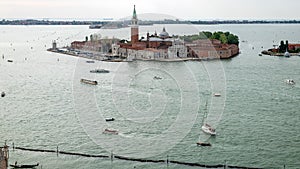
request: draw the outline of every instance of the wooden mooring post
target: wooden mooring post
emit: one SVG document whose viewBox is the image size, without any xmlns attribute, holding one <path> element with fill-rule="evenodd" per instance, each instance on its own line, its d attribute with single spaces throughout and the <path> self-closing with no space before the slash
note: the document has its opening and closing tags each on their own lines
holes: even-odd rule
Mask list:
<svg viewBox="0 0 300 169">
<path fill-rule="evenodd" d="M 6 143 L 6 140 L 5 143 L 3 147 L 0 147 L 0 169 L 7 169 L 8 165 L 9 153 L 9 147 Z"/>
</svg>

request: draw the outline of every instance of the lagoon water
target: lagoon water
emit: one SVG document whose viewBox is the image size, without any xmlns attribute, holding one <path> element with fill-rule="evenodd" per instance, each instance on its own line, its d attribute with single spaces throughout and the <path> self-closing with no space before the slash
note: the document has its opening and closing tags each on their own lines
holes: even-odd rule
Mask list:
<svg viewBox="0 0 300 169">
<path fill-rule="evenodd" d="M 45 51 L 51 47 L 52 40 L 57 40 L 59 46 L 65 46 L 76 40 L 83 40 L 92 33 L 100 33 L 102 37 L 129 38 L 130 28 L 108 30 L 91 30 L 86 26 L 0 26 L 0 92 L 5 91 L 7 96 L 0 98 L 0 142 L 21 147 L 57 150 L 57 146 L 63 151 L 108 155 L 112 154 L 138 158 L 165 159 L 213 165 L 226 163 L 230 165 L 253 167 L 274 168 L 299 168 L 300 148 L 300 111 L 300 57 L 294 56 L 289 58 L 266 56 L 258 56 L 261 50 L 269 48 L 283 40 L 300 44 L 300 25 L 169 25 L 141 26 L 140 31 L 143 36 L 148 32 L 161 31 L 164 26 L 170 34 L 192 34 L 201 31 L 229 31 L 239 36 L 241 54 L 229 60 L 193 62 L 145 62 L 141 61 L 117 63 L 104 62 L 86 63 L 86 59 L 53 53 Z M 157 164 L 72 156 L 14 150 L 10 149 L 10 163 L 32 163 L 39 162 L 44 169 L 98 168 L 197 168 L 173 164 L 167 165 L 163 163 Z M 216 127 L 218 135 L 212 139 L 200 131 L 206 102 L 208 105 L 208 121 Z M 80 83 L 80 78 L 96 79 L 99 83 L 96 87 Z M 107 74 L 90 74 L 89 71 L 95 68 L 104 68 L 112 71 Z M 101 133 L 105 128 L 118 129 L 120 135 L 106 135 Z M 197 147 L 195 143 L 200 140 L 212 142 L 212 147 Z M 284 79 L 295 79 L 296 85 L 292 86 L 285 84 Z M 105 118 L 115 117 L 115 122 L 105 122 Z M 213 97 L 213 93 L 222 93 L 220 98 Z M 163 78 L 159 80 L 153 79 L 155 75 Z M 6 59 L 12 59 L 14 63 L 9 63 Z"/>
</svg>

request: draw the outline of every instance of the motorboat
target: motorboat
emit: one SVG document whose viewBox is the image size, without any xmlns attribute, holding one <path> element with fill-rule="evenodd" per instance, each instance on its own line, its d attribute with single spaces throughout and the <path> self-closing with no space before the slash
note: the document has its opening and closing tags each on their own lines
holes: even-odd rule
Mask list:
<svg viewBox="0 0 300 169">
<path fill-rule="evenodd" d="M 215 136 L 216 134 L 216 133 L 215 129 L 211 126 L 209 124 L 205 123 L 201 128 L 203 132 L 212 136 Z"/>
<path fill-rule="evenodd" d="M 104 69 L 94 69 L 96 70 L 91 70 L 90 73 L 108 73 L 111 71 Z"/>
<path fill-rule="evenodd" d="M 109 129 L 106 128 L 103 132 L 103 134 L 107 134 L 118 135 L 118 131 L 117 130 Z"/>
<path fill-rule="evenodd" d="M 215 98 L 216 97 L 220 97 L 222 95 L 219 93 L 214 93 Z"/>
<path fill-rule="evenodd" d="M 286 83 L 290 85 L 295 85 L 296 84 L 294 80 L 292 79 L 286 79 Z"/>
<path fill-rule="evenodd" d="M 159 80 L 162 79 L 162 78 L 158 76 L 154 76 L 153 79 Z"/>
<path fill-rule="evenodd" d="M 15 164 L 10 164 L 10 167 L 17 168 L 34 168 L 40 165 L 39 164 L 39 163 L 31 165 L 26 164 L 22 165 L 18 165 L 16 161 Z"/>
<path fill-rule="evenodd" d="M 212 136 L 216 136 L 216 130 L 210 125 L 206 122 L 207 116 L 207 102 L 206 105 L 203 119 L 202 124 L 201 130 L 205 133 L 210 135 Z"/>
<path fill-rule="evenodd" d="M 211 143 L 199 142 L 195 143 L 198 145 L 196 146 L 211 146 Z"/>
<path fill-rule="evenodd" d="M 99 83 L 96 81 L 85 79 L 81 79 L 81 82 L 84 83 L 93 85 L 97 85 Z"/>
<path fill-rule="evenodd" d="M 86 63 L 95 63 L 95 61 L 89 60 L 87 60 Z"/>
<path fill-rule="evenodd" d="M 116 119 L 112 118 L 107 118 L 104 120 L 109 121 L 114 121 Z"/>
</svg>

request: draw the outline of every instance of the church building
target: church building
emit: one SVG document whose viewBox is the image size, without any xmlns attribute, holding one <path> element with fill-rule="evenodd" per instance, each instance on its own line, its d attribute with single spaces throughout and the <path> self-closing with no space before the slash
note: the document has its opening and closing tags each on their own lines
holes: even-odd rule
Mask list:
<svg viewBox="0 0 300 169">
<path fill-rule="evenodd" d="M 125 58 L 130 61 L 136 59 L 147 60 L 166 59 L 183 58 L 187 57 L 187 48 L 182 40 L 171 38 L 169 34 L 164 27 L 162 31 L 158 36 L 156 32 L 151 35 L 148 32 L 146 38 L 139 38 L 139 28 L 137 15 L 136 10 L 134 5 L 133 13 L 131 23 L 131 41 L 127 43 L 123 42 L 120 42 L 112 46 L 112 54 L 118 56 Z"/>
</svg>

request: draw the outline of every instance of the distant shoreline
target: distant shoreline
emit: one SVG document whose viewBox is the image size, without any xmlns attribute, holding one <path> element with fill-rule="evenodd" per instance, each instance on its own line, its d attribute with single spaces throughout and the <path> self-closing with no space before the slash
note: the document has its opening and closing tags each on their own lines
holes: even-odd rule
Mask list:
<svg viewBox="0 0 300 169">
<path fill-rule="evenodd" d="M 140 20 L 139 25 L 143 25 L 164 24 L 187 24 L 204 25 L 208 25 L 227 24 L 300 24 L 300 20 L 220 20 L 222 21 L 215 20 L 205 21 L 201 20 L 195 21 L 188 21 L 174 20 L 164 19 L 166 20 L 158 21 L 141 21 Z M 17 20 L 10 20 L 2 19 L 4 20 L 0 20 L 0 25 L 97 25 L 101 24 L 103 25 L 111 23 L 116 23 L 121 22 L 126 25 L 127 22 L 130 23 L 130 21 L 87 21 L 77 20 L 70 21 L 40 20 L 31 19 Z"/>
</svg>

